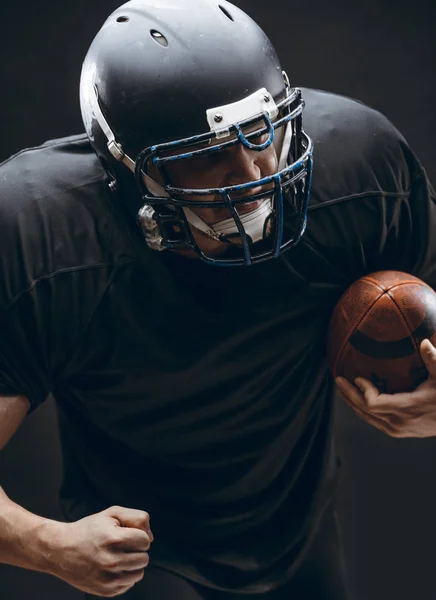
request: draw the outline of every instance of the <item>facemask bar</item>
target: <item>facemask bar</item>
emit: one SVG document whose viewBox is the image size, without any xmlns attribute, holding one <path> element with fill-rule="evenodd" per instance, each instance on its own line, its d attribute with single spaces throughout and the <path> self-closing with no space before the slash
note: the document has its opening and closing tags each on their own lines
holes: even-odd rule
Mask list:
<svg viewBox="0 0 436 600">
<path fill-rule="evenodd" d="M 153 156 L 153 161 L 155 165 L 160 166 L 168 162 L 193 158 L 203 155 L 221 151 L 239 143 L 243 143 L 247 148 L 257 151 L 261 151 L 270 145 L 274 138 L 274 134 L 276 129 L 297 118 L 302 114 L 304 107 L 304 102 L 301 98 L 301 91 L 296 88 L 293 93 L 276 106 L 279 109 L 284 109 L 297 100 L 299 100 L 298 106 L 290 112 L 273 123 L 267 114 L 260 114 L 235 124 L 229 127 L 230 132 L 236 132 L 237 137 L 229 141 L 225 141 L 215 145 L 192 151 L 162 158 L 159 155 L 166 151 L 170 151 L 174 149 L 198 145 L 212 141 L 218 138 L 215 133 L 211 132 L 183 139 L 149 147 L 143 150 L 137 157 L 136 161 L 137 169 L 140 162 L 143 167 Z M 263 119 L 266 123 L 265 127 L 247 134 L 243 134 L 242 129 L 251 125 Z M 269 139 L 264 143 L 259 145 L 250 143 L 249 140 L 267 132 L 270 133 Z"/>
<path fill-rule="evenodd" d="M 304 174 L 310 157 L 313 151 L 313 144 L 309 137 L 303 134 L 306 142 L 306 147 L 300 159 L 274 174 L 254 181 L 223 187 L 225 188 L 180 188 L 169 185 L 165 185 L 165 190 L 169 193 L 170 199 L 172 204 L 177 207 L 209 208 L 213 207 L 224 207 L 228 208 L 228 201 L 233 205 L 251 203 L 260 199 L 271 195 L 271 190 L 262 192 L 241 198 L 231 198 L 230 195 L 235 192 L 239 192 L 273 183 L 276 176 L 283 180 L 282 186 L 289 183 L 288 178 L 298 173 Z M 229 194 L 229 199 L 217 200 L 192 200 L 183 197 L 185 196 L 215 196 L 224 194 Z M 169 197 L 151 197 L 147 196 L 147 201 L 150 197 L 150 203 L 155 205 L 168 204 Z M 139 175 L 137 183 L 140 187 L 141 191 L 147 192 L 146 185 L 141 176 L 141 170 L 137 162 L 137 168 Z M 171 160 L 169 159 L 156 159 L 159 161 Z"/>
<path fill-rule="evenodd" d="M 194 189 L 166 187 L 171 196 L 171 201 L 176 209 L 176 212 L 167 208 L 168 198 L 153 198 L 154 219 L 158 213 L 160 223 L 170 222 L 178 227 L 188 239 L 189 243 L 183 242 L 179 243 L 168 238 L 164 240 L 165 247 L 175 249 L 194 249 L 204 261 L 214 265 L 227 266 L 248 265 L 276 257 L 285 250 L 295 245 L 300 240 L 305 228 L 312 169 L 312 159 L 313 145 L 309 137 L 305 136 L 305 143 L 306 147 L 303 154 L 299 160 L 273 175 L 251 182 L 224 188 L 218 188 Z M 213 258 L 203 253 L 196 243 L 186 219 L 183 209 L 194 207 L 210 207 L 211 205 L 226 207 L 233 217 L 241 237 L 244 258 L 238 259 L 225 259 Z M 274 245 L 272 249 L 256 256 L 252 256 L 242 223 L 236 210 L 238 205 L 273 196 L 274 200 L 275 217 L 274 222 Z M 302 189 L 299 195 L 298 224 L 295 230 L 295 235 L 283 243 L 284 217 L 283 213 L 283 193 L 299 185 Z M 233 192 L 271 184 L 275 185 L 273 189 L 239 199 L 232 199 L 229 195 Z M 220 196 L 223 200 L 205 201 L 198 201 L 174 196 L 197 195 L 208 195 Z M 157 222 L 155 220 L 156 228 L 153 233 L 155 238 L 158 234 Z M 165 227 L 159 231 L 165 234 Z M 150 228 L 150 221 L 145 220 Z"/>
</svg>

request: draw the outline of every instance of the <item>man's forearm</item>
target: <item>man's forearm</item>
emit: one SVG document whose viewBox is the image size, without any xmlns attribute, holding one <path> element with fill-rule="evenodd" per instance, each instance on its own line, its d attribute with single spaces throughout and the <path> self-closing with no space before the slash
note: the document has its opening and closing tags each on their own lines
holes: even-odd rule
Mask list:
<svg viewBox="0 0 436 600">
<path fill-rule="evenodd" d="M 61 523 L 31 513 L 11 500 L 6 494 L 0 486 L 0 563 L 8 564 L 28 569 L 50 573 L 51 569 L 57 530 Z"/>
</svg>

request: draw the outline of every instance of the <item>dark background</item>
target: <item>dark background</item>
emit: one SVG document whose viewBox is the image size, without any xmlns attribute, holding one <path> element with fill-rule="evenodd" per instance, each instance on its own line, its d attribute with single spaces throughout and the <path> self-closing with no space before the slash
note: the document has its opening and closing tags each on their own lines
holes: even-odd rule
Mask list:
<svg viewBox="0 0 436 600">
<path fill-rule="evenodd" d="M 315 0 L 303 2 L 279 0 L 236 0 L 237 4 L 253 16 L 270 36 L 294 85 L 316 87 L 358 98 L 381 111 L 402 131 L 426 167 L 432 182 L 436 183 L 436 166 L 433 147 L 436 131 L 435 101 L 436 11 L 434 1 L 355 0 Z M 436 471 L 433 467 L 436 448 L 436 439 L 399 440 L 388 437 L 358 419 L 342 401 L 338 399 L 336 423 L 337 444 L 343 462 L 339 493 L 340 512 L 348 567 L 355 600 L 436 600 L 434 585 L 436 521 Z M 0 140 L 0 161 L 23 147 L 37 145 L 46 139 L 82 131 L 78 100 L 78 81 L 82 59 L 91 40 L 105 18 L 120 3 L 114 0 L 77 0 L 65 3 L 52 0 L 40 3 L 23 0 L 2 5 L 0 25 L 1 65 L 0 69 L 2 120 Z M 27 509 L 50 518 L 61 519 L 56 497 L 60 476 L 60 460 L 54 406 L 52 399 L 29 417 L 0 456 L 0 482 L 9 496 Z M 61 581 L 45 575 L 0 564 L 0 600 L 18 600 L 33 598 L 79 600 L 83 595 Z"/>
</svg>

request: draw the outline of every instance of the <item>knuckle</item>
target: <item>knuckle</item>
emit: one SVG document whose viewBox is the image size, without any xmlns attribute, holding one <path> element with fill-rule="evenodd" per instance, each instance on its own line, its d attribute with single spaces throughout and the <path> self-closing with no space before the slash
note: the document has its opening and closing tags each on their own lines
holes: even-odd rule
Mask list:
<svg viewBox="0 0 436 600">
<path fill-rule="evenodd" d="M 423 418 L 424 414 L 422 411 L 418 411 L 411 409 L 410 410 L 407 415 L 408 419 L 411 423 L 415 424 Z"/>
<path fill-rule="evenodd" d="M 129 583 L 123 582 L 119 582 L 116 588 L 113 589 L 113 593 L 112 596 L 116 596 L 121 595 L 127 592 L 127 591 L 135 586 L 137 582 L 133 580 L 133 582 L 129 581 Z"/>
<path fill-rule="evenodd" d="M 145 570 L 144 569 L 140 569 L 142 570 L 139 570 L 135 579 L 136 581 L 137 582 L 142 580 L 145 574 Z"/>
<path fill-rule="evenodd" d="M 118 588 L 116 589 L 111 591 L 108 597 L 112 597 L 111 598 L 119 596 L 125 592 L 126 591 L 128 591 L 124 588 Z"/>
<path fill-rule="evenodd" d="M 109 588 L 106 584 L 106 586 L 102 587 L 99 589 L 94 591 L 93 593 L 99 596 L 106 597 L 112 597 L 113 595 L 113 589 Z"/>
<path fill-rule="evenodd" d="M 148 538 L 144 538 L 144 548 L 145 550 L 149 550 L 151 546 L 151 543 L 149 539 Z"/>
<path fill-rule="evenodd" d="M 106 586 L 111 583 L 112 583 L 115 577 L 114 578 L 114 573 L 108 570 L 104 569 L 101 573 L 99 579 L 104 583 L 102 584 Z"/>
<path fill-rule="evenodd" d="M 105 584 L 110 584 L 117 581 L 120 577 L 123 574 L 119 572 L 121 571 L 117 571 L 115 566 L 110 568 L 105 568 L 102 572 L 102 578 Z"/>
<path fill-rule="evenodd" d="M 404 435 L 401 431 L 393 429 L 387 429 L 386 431 L 387 435 L 388 435 L 393 438 L 400 438 L 404 437 Z"/>
<path fill-rule="evenodd" d="M 106 543 L 110 546 L 114 546 L 119 545 L 123 543 L 123 539 L 119 532 L 114 532 L 112 533 L 111 533 Z"/>
<path fill-rule="evenodd" d="M 113 560 L 109 560 L 104 563 L 103 566 L 104 573 L 111 575 L 115 572 L 114 571 L 117 567 L 117 562 Z"/>
<path fill-rule="evenodd" d="M 122 588 L 121 592 L 120 590 L 120 595 L 125 593 L 131 589 L 135 586 L 135 583 L 131 584 Z"/>
<path fill-rule="evenodd" d="M 112 595 L 112 597 L 119 596 L 125 593 L 131 586 L 128 586 L 124 585 L 122 586 L 118 586 L 114 591 Z"/>
</svg>

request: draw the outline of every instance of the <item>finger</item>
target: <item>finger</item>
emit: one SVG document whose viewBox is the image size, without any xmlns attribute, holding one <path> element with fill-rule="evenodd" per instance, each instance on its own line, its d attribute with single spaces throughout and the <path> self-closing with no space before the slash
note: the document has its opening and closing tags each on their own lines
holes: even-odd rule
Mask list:
<svg viewBox="0 0 436 600">
<path fill-rule="evenodd" d="M 115 573 L 118 573 L 124 571 L 128 572 L 143 569 L 148 566 L 150 558 L 147 552 L 138 553 L 140 552 L 129 552 L 117 555 L 117 566 L 111 570 Z"/>
<path fill-rule="evenodd" d="M 341 396 L 360 418 L 385 433 L 392 435 L 396 432 L 395 428 L 386 420 L 387 415 L 383 418 L 375 416 L 372 414 L 367 412 L 363 406 L 363 395 L 351 384 L 343 378 L 336 378 L 340 380 L 337 383 L 339 389 L 341 393 Z"/>
<path fill-rule="evenodd" d="M 114 576 L 113 581 L 118 581 L 122 585 L 133 585 L 144 577 L 144 573 L 145 569 L 138 569 L 135 571 L 123 571 L 120 573 L 118 573 Z"/>
<path fill-rule="evenodd" d="M 144 531 L 132 528 L 124 528 L 117 532 L 118 541 L 114 545 L 120 550 L 124 552 L 143 552 L 149 550 L 151 545 L 151 539 Z"/>
<path fill-rule="evenodd" d="M 117 520 L 122 527 L 130 527 L 142 529 L 146 531 L 150 529 L 150 516 L 146 511 L 118 506 L 113 506 L 104 511 L 110 516 Z"/>
<path fill-rule="evenodd" d="M 346 379 L 342 377 L 338 376 L 335 380 L 337 386 L 341 393 L 347 397 L 351 401 L 358 406 L 364 409 L 365 407 L 364 398 L 363 394 L 356 386 L 352 384 Z"/>
<path fill-rule="evenodd" d="M 372 414 L 377 413 L 388 413 L 397 414 L 401 416 L 406 408 L 410 407 L 414 402 L 410 395 L 414 392 L 397 393 L 393 394 L 380 393 L 379 391 L 373 383 L 367 379 L 358 376 L 354 381 L 357 388 L 362 392 L 365 405 Z"/>
<path fill-rule="evenodd" d="M 436 349 L 433 345 L 429 339 L 424 339 L 420 345 L 420 354 L 423 361 L 428 371 L 431 376 L 436 377 Z"/>
<path fill-rule="evenodd" d="M 421 404 L 428 402 L 428 395 L 425 390 L 412 391 L 408 392 L 391 394 L 379 393 L 377 389 L 371 382 L 364 378 L 358 377 L 355 381 L 356 386 L 361 390 L 365 404 L 372 414 L 377 414 L 381 415 L 388 414 L 396 415 L 400 417 L 406 416 L 409 414 L 414 415 Z"/>
<path fill-rule="evenodd" d="M 143 578 L 144 573 L 144 569 L 142 568 L 134 571 L 121 571 L 118 573 L 113 573 L 108 577 L 108 581 L 117 582 L 121 585 L 132 585 L 138 581 Z"/>
<path fill-rule="evenodd" d="M 397 396 L 401 396 L 401 394 L 397 394 L 393 395 L 380 393 L 376 386 L 372 382 L 365 378 L 357 377 L 354 381 L 355 386 L 359 389 L 363 396 L 364 405 L 373 413 L 379 412 L 381 413 L 392 412 L 401 409 L 401 403 L 405 403 L 409 395 L 410 394 L 404 394 L 404 398 L 397 398 Z"/>
<path fill-rule="evenodd" d="M 347 403 L 356 414 L 364 421 L 370 425 L 374 427 L 380 431 L 392 437 L 396 437 L 398 432 L 396 428 L 390 424 L 387 420 L 369 414 L 361 409 L 353 403 L 344 398 Z"/>
</svg>

